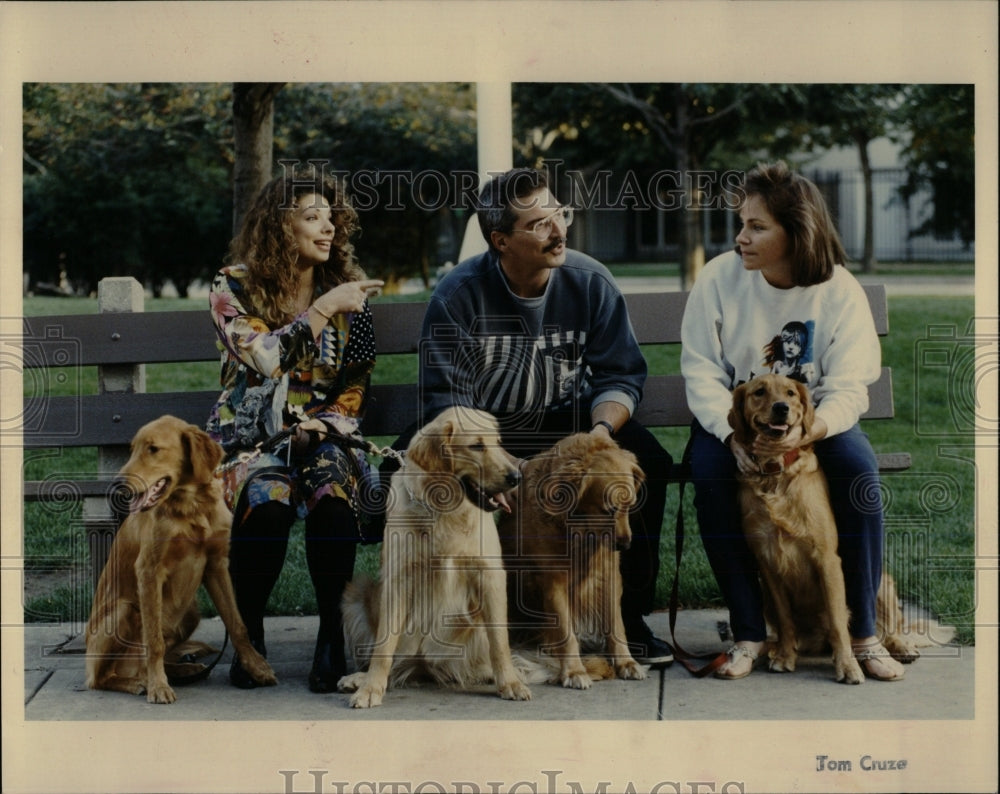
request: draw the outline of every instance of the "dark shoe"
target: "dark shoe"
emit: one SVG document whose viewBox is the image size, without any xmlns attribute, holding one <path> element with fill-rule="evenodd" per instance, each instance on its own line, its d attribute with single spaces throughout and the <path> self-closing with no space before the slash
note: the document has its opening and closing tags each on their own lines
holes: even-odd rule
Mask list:
<svg viewBox="0 0 1000 794">
<path fill-rule="evenodd" d="M 229 674 L 231 684 L 242 689 L 252 689 L 260 686 L 240 664 L 239 655 L 235 654 L 232 661 Z M 262 656 L 266 658 L 267 654 L 263 640 L 251 639 L 250 643 L 254 649 L 258 651 Z"/>
<path fill-rule="evenodd" d="M 669 644 L 653 635 L 651 631 L 642 619 L 638 619 L 626 624 L 626 640 L 630 651 L 633 657 L 638 663 L 656 668 L 669 666 L 674 660 L 673 650 Z"/>
<path fill-rule="evenodd" d="M 346 664 L 343 647 L 336 647 L 327 640 L 319 638 L 315 649 L 313 665 L 308 678 L 309 690 L 315 693 L 324 693 L 337 692 L 337 682 L 347 674 Z"/>
</svg>

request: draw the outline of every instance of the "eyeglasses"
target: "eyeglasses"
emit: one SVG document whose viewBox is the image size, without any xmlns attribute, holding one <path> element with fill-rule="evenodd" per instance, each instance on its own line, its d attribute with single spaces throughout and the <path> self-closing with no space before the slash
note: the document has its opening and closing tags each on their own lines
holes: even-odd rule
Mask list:
<svg viewBox="0 0 1000 794">
<path fill-rule="evenodd" d="M 557 219 L 561 221 L 563 227 L 568 228 L 572 224 L 574 217 L 574 208 L 567 206 L 560 208 L 551 214 L 538 220 L 529 229 L 513 229 L 512 232 L 520 232 L 534 235 L 538 240 L 543 241 L 549 238 L 552 231 L 553 224 Z"/>
</svg>

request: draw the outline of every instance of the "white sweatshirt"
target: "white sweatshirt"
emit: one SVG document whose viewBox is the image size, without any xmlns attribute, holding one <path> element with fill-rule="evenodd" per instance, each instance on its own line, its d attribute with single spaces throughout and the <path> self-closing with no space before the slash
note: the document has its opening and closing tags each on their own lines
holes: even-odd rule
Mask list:
<svg viewBox="0 0 1000 794">
<path fill-rule="evenodd" d="M 681 371 L 685 379 L 687 402 L 696 418 L 707 431 L 724 440 L 732 430 L 727 421 L 732 389 L 756 376 L 772 372 L 788 375 L 808 384 L 819 415 L 827 424 L 829 437 L 850 429 L 868 408 L 867 386 L 879 378 L 881 367 L 880 345 L 864 289 L 845 267 L 835 266 L 833 278 L 819 285 L 781 289 L 769 285 L 759 271 L 746 271 L 738 254 L 730 251 L 713 259 L 704 267 L 689 295 L 682 323 Z"/>
</svg>

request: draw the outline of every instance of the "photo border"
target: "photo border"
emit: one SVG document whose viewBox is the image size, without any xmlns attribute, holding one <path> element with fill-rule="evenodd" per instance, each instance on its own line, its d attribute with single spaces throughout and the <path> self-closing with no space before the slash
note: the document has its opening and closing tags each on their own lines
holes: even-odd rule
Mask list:
<svg viewBox="0 0 1000 794">
<path fill-rule="evenodd" d="M 21 315 L 21 219 L 21 82 L 397 81 L 552 82 L 947 82 L 976 84 L 977 158 L 976 257 L 991 266 L 976 270 L 976 317 L 997 320 L 997 289 L 997 5 L 990 2 L 604 2 L 435 2 L 394 0 L 376 3 L 310 2 L 187 3 L 1 3 L 0 8 L 0 280 L 0 319 Z M 286 791 L 282 770 L 299 770 L 298 786 L 310 791 L 309 770 L 331 770 L 326 780 L 475 782 L 504 781 L 504 792 L 527 780 L 540 792 L 551 783 L 544 770 L 561 769 L 560 785 L 577 780 L 585 792 L 608 780 L 641 792 L 657 780 L 705 781 L 704 792 L 738 778 L 748 791 L 898 790 L 901 784 L 928 791 L 993 791 L 996 785 L 996 570 L 980 572 L 975 721 L 824 723 L 821 738 L 803 738 L 812 723 L 736 721 L 731 723 L 582 721 L 569 723 L 357 722 L 346 736 L 333 736 L 318 723 L 26 722 L 23 715 L 23 639 L 16 630 L 3 628 L 3 691 L 4 791 Z M 825 747 L 941 759 L 933 776 L 868 782 L 858 775 L 843 779 L 802 778 L 796 747 L 810 758 Z M 977 558 L 997 560 L 996 438 L 986 438 L 977 453 Z M 19 451 L 4 448 L 2 472 L 3 558 L 16 557 L 20 548 Z M 3 626 L 19 623 L 8 611 L 20 609 L 20 575 L 3 570 Z M 8 405 L 20 402 L 20 390 L 4 387 L 0 397 Z M 734 688 L 734 714 L 741 713 Z"/>
</svg>

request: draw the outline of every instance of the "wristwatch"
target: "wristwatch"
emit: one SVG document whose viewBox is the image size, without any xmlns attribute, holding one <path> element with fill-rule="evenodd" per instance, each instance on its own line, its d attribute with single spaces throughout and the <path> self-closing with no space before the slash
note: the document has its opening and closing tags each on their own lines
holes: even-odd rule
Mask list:
<svg viewBox="0 0 1000 794">
<path fill-rule="evenodd" d="M 597 426 L 602 425 L 607 429 L 610 436 L 614 437 L 615 430 L 613 426 L 610 422 L 603 420 L 598 420 L 592 425 L 592 429 L 596 428 Z"/>
</svg>

